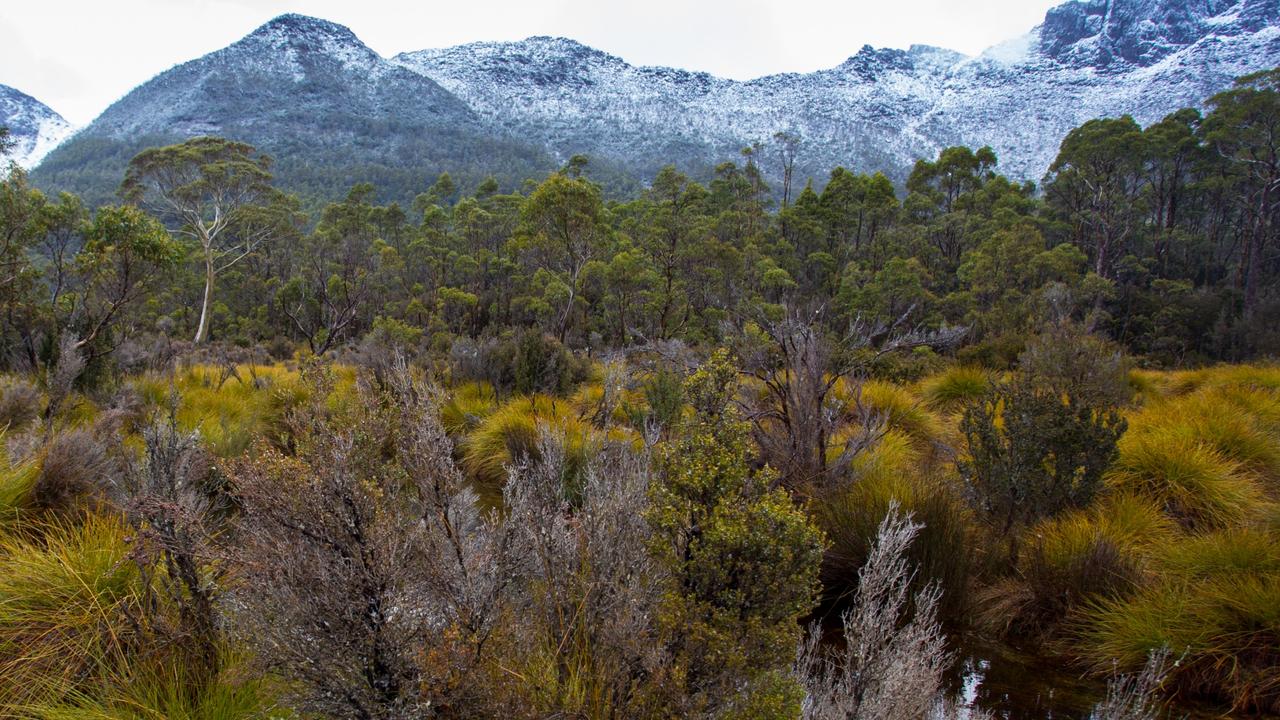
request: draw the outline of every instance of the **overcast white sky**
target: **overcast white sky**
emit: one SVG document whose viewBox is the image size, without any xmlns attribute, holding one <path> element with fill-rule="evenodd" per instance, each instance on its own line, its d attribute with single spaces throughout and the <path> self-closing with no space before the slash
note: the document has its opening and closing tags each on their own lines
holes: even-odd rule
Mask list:
<svg viewBox="0 0 1280 720">
<path fill-rule="evenodd" d="M 802 72 L 835 66 L 866 44 L 903 48 L 918 42 L 974 53 L 1030 30 L 1058 0 L 654 0 L 627 3 L 610 0 L 450 0 L 446 1 L 376 0 L 7 0 L 0 4 L 0 82 L 31 94 L 78 125 L 86 123 L 130 89 L 175 64 L 224 47 L 284 11 L 304 13 L 347 25 L 368 45 L 386 57 L 407 50 L 447 46 L 477 40 L 514 40 L 533 35 L 564 35 L 619 56 L 635 64 L 669 65 L 741 79 L 779 72 Z"/>
</svg>

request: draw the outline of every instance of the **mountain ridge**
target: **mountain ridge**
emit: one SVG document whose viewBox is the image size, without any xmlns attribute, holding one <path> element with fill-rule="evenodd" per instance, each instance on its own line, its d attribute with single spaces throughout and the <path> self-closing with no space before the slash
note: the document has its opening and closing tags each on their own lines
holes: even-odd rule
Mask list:
<svg viewBox="0 0 1280 720">
<path fill-rule="evenodd" d="M 994 147 L 1010 177 L 1039 181 L 1068 130 L 1094 117 L 1130 114 L 1146 125 L 1181 107 L 1197 105 L 1244 73 L 1280 65 L 1280 0 L 1072 0 L 1046 12 L 1045 21 L 1030 32 L 973 56 L 922 44 L 903 49 L 863 47 L 835 67 L 808 73 L 780 73 L 742 81 L 676 68 L 632 65 L 620 57 L 567 38 L 540 35 L 513 42 L 476 42 L 382 57 L 341 24 L 295 14 L 278 16 L 226 48 L 163 72 L 118 101 L 37 170 L 36 177 L 47 185 L 94 164 L 93 143 L 140 145 L 208 133 L 234 134 L 293 164 L 327 176 L 427 184 L 430 174 L 444 170 L 472 179 L 499 173 L 509 182 L 553 168 L 575 154 L 586 153 L 597 171 L 633 187 L 670 162 L 702 177 L 743 148 L 785 131 L 803 138 L 797 176 L 821 179 L 836 164 L 863 171 L 884 170 L 900 182 L 915 161 L 954 144 Z M 343 166 L 334 146 L 368 151 L 379 171 Z M 127 159 L 117 146 L 111 164 L 118 170 Z M 297 117 L 299 107 L 310 110 L 309 125 Z"/>
</svg>

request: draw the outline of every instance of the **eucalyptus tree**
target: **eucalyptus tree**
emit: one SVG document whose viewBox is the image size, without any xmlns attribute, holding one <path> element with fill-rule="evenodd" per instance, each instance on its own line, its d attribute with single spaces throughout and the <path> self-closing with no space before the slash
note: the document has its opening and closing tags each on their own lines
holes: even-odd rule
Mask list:
<svg viewBox="0 0 1280 720">
<path fill-rule="evenodd" d="M 604 241 L 609 234 L 600 188 L 585 178 L 556 173 L 539 185 L 525 202 L 521 214 L 523 229 L 529 240 L 528 246 L 537 257 L 536 262 L 555 273 L 567 289 L 565 304 L 557 323 L 557 336 L 563 342 L 571 325 L 573 309 L 578 300 L 583 272 L 589 263 L 601 253 Z"/>
<path fill-rule="evenodd" d="M 1213 109 L 1205 120 L 1203 129 L 1207 143 L 1229 166 L 1227 171 L 1236 189 L 1235 193 L 1244 225 L 1238 284 L 1243 292 L 1245 314 L 1249 315 L 1256 307 L 1266 253 L 1276 234 L 1276 215 L 1280 205 L 1280 70 L 1271 70 L 1240 78 L 1234 87 L 1211 98 L 1209 104 Z"/>
<path fill-rule="evenodd" d="M 144 150 L 131 160 L 121 187 L 122 197 L 146 208 L 175 225 L 178 232 L 197 241 L 204 272 L 204 286 L 199 320 L 194 342 L 207 341 L 214 288 L 218 275 L 247 257 L 271 236 L 272 225 L 239 222 L 249 209 L 269 205 L 279 200 L 281 194 L 272 187 L 271 160 L 248 144 L 215 137 L 199 137 L 174 145 Z"/>
<path fill-rule="evenodd" d="M 1147 198 L 1146 143 L 1142 129 L 1130 116 L 1120 118 L 1092 120 L 1071 131 L 1062 143 L 1058 157 L 1050 167 L 1046 191 L 1048 203 L 1073 226 L 1076 244 L 1088 251 L 1096 275 L 1113 280 L 1115 264 L 1126 252 L 1145 217 L 1144 209 Z"/>
</svg>

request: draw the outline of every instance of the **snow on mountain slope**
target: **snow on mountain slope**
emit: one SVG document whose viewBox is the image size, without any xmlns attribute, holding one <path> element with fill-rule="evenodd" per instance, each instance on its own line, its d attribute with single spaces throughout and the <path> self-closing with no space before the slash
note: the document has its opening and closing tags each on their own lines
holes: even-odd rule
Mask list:
<svg viewBox="0 0 1280 720">
<path fill-rule="evenodd" d="M 313 134 L 333 124 L 333 120 L 399 118 L 417 124 L 437 122 L 442 116 L 462 126 L 474 119 L 469 108 L 428 79 L 388 63 L 361 42 L 347 27 L 300 15 L 285 15 L 273 20 L 228 47 L 166 71 L 111 106 L 85 130 L 88 134 L 127 138 L 151 132 L 185 136 L 226 132 L 231 128 L 271 141 L 287 129 Z M 315 137 L 321 143 L 333 142 L 334 138 Z"/>
<path fill-rule="evenodd" d="M 515 43 L 481 43 L 401 54 L 392 61 L 437 81 L 497 126 L 524 133 L 561 158 L 577 152 L 625 158 L 647 171 L 664 162 L 695 157 L 710 163 L 729 158 L 740 148 L 784 130 L 804 137 L 800 170 L 817 176 L 836 164 L 888 170 L 901 177 L 914 161 L 952 144 L 991 145 L 1001 157 L 1006 173 L 1038 181 L 1051 162 L 1062 137 L 1072 128 L 1093 117 L 1129 114 L 1148 124 L 1181 107 L 1199 104 L 1243 74 L 1280 65 L 1280 0 L 1074 0 L 1050 10 L 1043 25 L 976 58 L 918 45 L 906 51 L 864 48 L 837 68 L 806 74 L 785 74 L 738 82 L 680 70 L 632 66 L 618 58 L 566 39 L 538 37 Z"/>
<path fill-rule="evenodd" d="M 493 173 L 511 188 L 581 152 L 593 157 L 593 174 L 624 190 L 673 162 L 700 177 L 754 143 L 766 143 L 763 168 L 776 178 L 779 155 L 767 145 L 780 130 L 803 138 L 796 173 L 822 181 L 836 164 L 905 179 L 915 161 L 957 144 L 994 147 L 1007 174 L 1018 179 L 1040 180 L 1069 130 L 1095 117 L 1129 114 L 1148 124 L 1179 108 L 1201 104 L 1241 75 L 1280 66 L 1280 0 L 1072 0 L 1049 11 L 1040 27 L 973 57 L 922 45 L 903 50 L 865 47 L 835 68 L 736 81 L 678 69 L 634 65 L 566 38 L 536 37 L 518 42 L 483 42 L 382 58 L 343 26 L 298 15 L 282 15 L 225 49 L 175 67 L 134 90 L 46 158 L 32 175 L 41 186 L 87 193 L 90 201 L 110 195 L 134 151 L 202 133 L 248 140 L 275 157 L 281 183 L 311 195 L 331 198 L 356 181 L 373 181 L 401 201 L 410 200 L 444 169 L 466 184 Z"/>
<path fill-rule="evenodd" d="M 130 158 L 141 149 L 201 135 L 216 135 L 249 142 L 275 159 L 275 172 L 284 187 L 331 199 L 358 182 L 373 182 L 392 198 L 408 202 L 442 171 L 455 171 L 487 153 L 503 159 L 521 177 L 542 169 L 541 154 L 517 143 L 505 142 L 465 103 L 428 78 L 383 59 L 342 25 L 298 15 L 285 15 L 272 20 L 230 46 L 165 71 L 118 100 L 82 131 L 48 156 L 32 176 L 45 189 L 67 189 L 84 195 L 90 203 L 105 201 L 113 193 Z"/>
<path fill-rule="evenodd" d="M 45 155 L 74 132 L 72 126 L 56 112 L 34 98 L 8 86 L 0 85 L 0 125 L 10 130 L 10 140 L 14 142 L 10 157 L 17 164 L 28 169 L 39 163 Z"/>
</svg>

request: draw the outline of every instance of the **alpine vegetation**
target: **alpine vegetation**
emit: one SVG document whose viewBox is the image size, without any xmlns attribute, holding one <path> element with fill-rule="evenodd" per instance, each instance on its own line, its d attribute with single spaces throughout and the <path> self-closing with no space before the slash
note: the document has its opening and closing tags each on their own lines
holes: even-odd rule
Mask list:
<svg viewBox="0 0 1280 720">
<path fill-rule="evenodd" d="M 971 59 L 933 48 L 861 52 L 834 70 L 737 82 L 659 68 L 641 68 L 564 40 L 537 38 L 379 57 L 342 26 L 291 14 L 229 47 L 166 72 L 127 95 L 30 172 L 24 167 L 57 125 L 27 100 L 0 140 L 0 342 L 0 716 L 22 719 L 846 720 L 1264 718 L 1280 714 L 1280 86 L 1275 1 L 1087 0 L 1055 7 L 1029 36 Z"/>
</svg>

